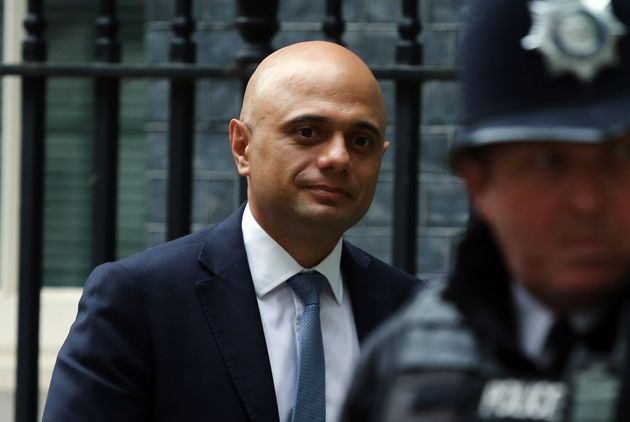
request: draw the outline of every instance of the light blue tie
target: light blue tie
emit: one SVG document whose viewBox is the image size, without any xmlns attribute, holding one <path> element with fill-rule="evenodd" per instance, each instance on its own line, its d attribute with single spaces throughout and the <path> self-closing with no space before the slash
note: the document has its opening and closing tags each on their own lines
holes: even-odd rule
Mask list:
<svg viewBox="0 0 630 422">
<path fill-rule="evenodd" d="M 327 280 L 321 273 L 315 271 L 298 273 L 286 281 L 303 303 L 304 309 L 298 331 L 299 356 L 298 373 L 298 384 L 296 392 L 296 397 L 292 414 L 292 422 L 325 422 L 325 362 L 319 312 L 320 310 L 319 301 L 321 292 Z"/>
</svg>

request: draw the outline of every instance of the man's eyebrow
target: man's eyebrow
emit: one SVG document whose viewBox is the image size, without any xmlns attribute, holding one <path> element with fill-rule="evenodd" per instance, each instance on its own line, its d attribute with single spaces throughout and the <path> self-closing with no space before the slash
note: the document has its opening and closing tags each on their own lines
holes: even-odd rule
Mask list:
<svg viewBox="0 0 630 422">
<path fill-rule="evenodd" d="M 324 123 L 330 120 L 326 117 L 321 115 L 309 114 L 303 114 L 294 117 L 286 121 L 283 125 L 284 127 L 293 126 L 298 124 L 311 122 L 320 123 Z"/>
<path fill-rule="evenodd" d="M 383 135 L 379 129 L 373 124 L 369 122 L 365 121 L 358 121 L 356 125 L 358 128 L 373 132 L 373 134 L 380 138 L 383 136 Z"/>
<path fill-rule="evenodd" d="M 286 121 L 283 125 L 283 127 L 288 127 L 297 125 L 303 123 L 325 123 L 330 121 L 329 118 L 321 115 L 311 114 L 303 114 L 290 119 Z M 366 130 L 371 132 L 378 137 L 382 137 L 381 131 L 379 130 L 377 126 L 370 122 L 361 120 L 353 124 L 356 128 Z"/>
</svg>

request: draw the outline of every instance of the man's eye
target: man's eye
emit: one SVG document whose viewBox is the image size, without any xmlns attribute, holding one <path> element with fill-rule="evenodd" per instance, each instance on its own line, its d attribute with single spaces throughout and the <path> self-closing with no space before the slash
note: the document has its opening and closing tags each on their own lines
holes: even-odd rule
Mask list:
<svg viewBox="0 0 630 422">
<path fill-rule="evenodd" d="M 630 144 L 624 143 L 626 144 L 619 145 L 615 147 L 613 151 L 615 160 L 618 162 L 621 162 L 626 164 L 630 162 Z"/>
<path fill-rule="evenodd" d="M 309 127 L 306 127 L 298 129 L 298 134 L 303 137 L 308 138 L 310 138 L 314 136 L 315 134 L 315 132 L 313 128 Z"/>
<path fill-rule="evenodd" d="M 558 170 L 566 165 L 566 161 L 563 155 L 557 153 L 544 151 L 534 154 L 531 158 L 530 164 L 535 168 L 539 169 Z"/>
<path fill-rule="evenodd" d="M 364 136 L 359 136 L 355 138 L 354 138 L 353 142 L 355 146 L 366 147 L 371 146 L 373 143 L 372 139 L 369 138 Z"/>
</svg>

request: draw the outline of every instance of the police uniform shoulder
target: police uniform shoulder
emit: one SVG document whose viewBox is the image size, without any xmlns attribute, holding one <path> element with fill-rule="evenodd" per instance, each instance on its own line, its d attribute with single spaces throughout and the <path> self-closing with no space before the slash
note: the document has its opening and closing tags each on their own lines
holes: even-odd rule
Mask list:
<svg viewBox="0 0 630 422">
<path fill-rule="evenodd" d="M 462 320 L 461 314 L 458 310 L 452 303 L 445 300 L 443 296 L 447 282 L 443 279 L 430 280 L 423 289 L 419 290 L 417 294 L 413 297 L 405 311 L 406 317 L 409 321 L 424 324 L 453 325 L 459 325 Z"/>
<path fill-rule="evenodd" d="M 399 329 L 402 335 L 398 358 L 402 366 L 410 368 L 416 367 L 428 369 L 441 367 L 451 369 L 473 368 L 478 364 L 479 355 L 474 337 L 465 324 L 461 314 L 455 305 L 444 299 L 443 294 L 445 287 L 445 281 L 433 281 L 416 295 L 403 311 L 401 317 L 404 322 L 400 324 Z"/>
</svg>

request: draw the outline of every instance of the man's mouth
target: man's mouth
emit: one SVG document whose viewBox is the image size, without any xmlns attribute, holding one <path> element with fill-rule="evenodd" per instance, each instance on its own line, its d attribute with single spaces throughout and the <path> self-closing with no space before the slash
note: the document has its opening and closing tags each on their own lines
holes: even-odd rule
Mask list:
<svg viewBox="0 0 630 422">
<path fill-rule="evenodd" d="M 313 195 L 323 199 L 334 200 L 342 199 L 351 197 L 351 195 L 346 189 L 322 184 L 308 185 L 307 188 Z"/>
</svg>

